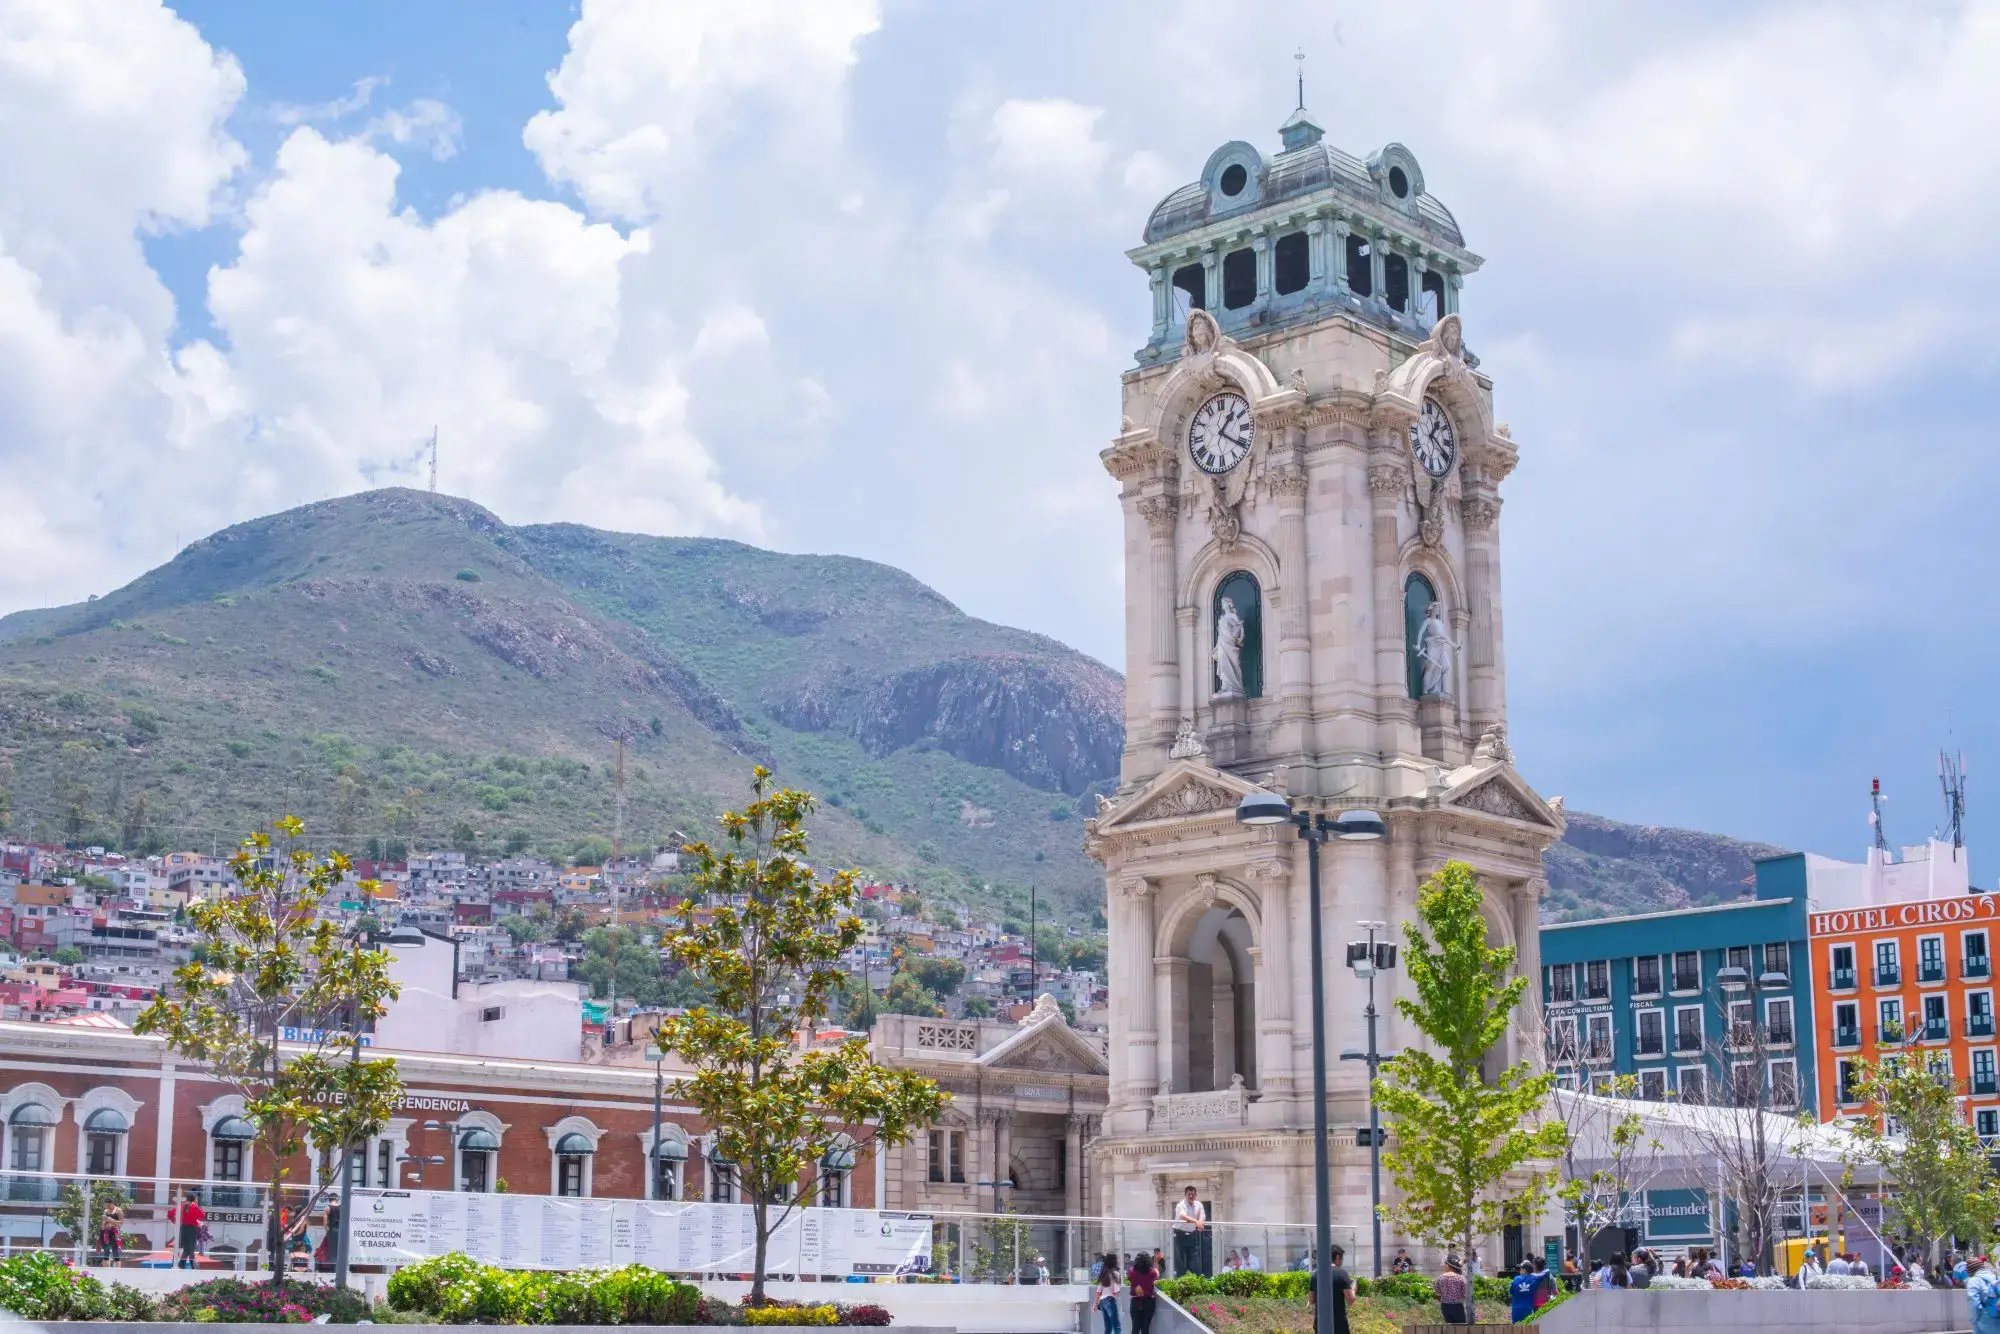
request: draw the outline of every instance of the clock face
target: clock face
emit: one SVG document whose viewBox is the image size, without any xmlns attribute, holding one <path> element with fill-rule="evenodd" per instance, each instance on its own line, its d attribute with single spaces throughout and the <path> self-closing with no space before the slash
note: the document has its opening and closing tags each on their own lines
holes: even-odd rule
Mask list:
<svg viewBox="0 0 2000 1334">
<path fill-rule="evenodd" d="M 1239 393 L 1223 392 L 1214 395 L 1205 401 L 1195 413 L 1188 432 L 1189 452 L 1196 464 L 1206 472 L 1217 474 L 1228 472 L 1247 456 L 1253 441 L 1254 423 L 1247 400 Z"/>
<path fill-rule="evenodd" d="M 1450 470 L 1456 457 L 1457 445 L 1455 430 L 1449 416 L 1435 400 L 1426 399 L 1419 420 L 1410 426 L 1411 446 L 1414 457 L 1431 477 L 1442 477 Z"/>
</svg>

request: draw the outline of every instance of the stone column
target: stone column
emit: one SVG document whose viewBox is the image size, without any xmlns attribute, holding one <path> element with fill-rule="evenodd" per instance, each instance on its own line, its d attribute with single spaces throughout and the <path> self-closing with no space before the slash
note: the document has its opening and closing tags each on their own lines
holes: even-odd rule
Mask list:
<svg viewBox="0 0 2000 1334">
<path fill-rule="evenodd" d="M 1149 540 L 1150 615 L 1149 620 L 1150 664 L 1149 699 L 1155 741 L 1169 746 L 1177 729 L 1177 706 L 1180 692 L 1176 608 L 1178 596 L 1175 537 L 1179 508 L 1177 498 L 1162 494 L 1144 497 L 1138 504 L 1148 527 Z"/>
<path fill-rule="evenodd" d="M 1336 293 L 1349 295 L 1353 292 L 1348 281 L 1347 256 L 1348 240 L 1351 233 L 1350 225 L 1345 219 L 1336 219 L 1333 225 L 1331 239 L 1332 253 L 1329 259 L 1329 269 L 1332 275 L 1331 286 Z"/>
<path fill-rule="evenodd" d="M 1380 422 L 1371 429 L 1368 475 L 1372 504 L 1372 561 L 1374 573 L 1375 685 L 1380 722 L 1378 746 L 1385 755 L 1416 752 L 1419 747 L 1409 689 L 1400 556 L 1402 542 L 1400 522 L 1404 493 L 1409 481 L 1408 463 L 1401 453 L 1406 425 L 1399 421 Z"/>
<path fill-rule="evenodd" d="M 1427 331 L 1431 327 L 1431 323 L 1425 323 L 1422 313 L 1423 278 L 1428 270 L 1428 265 L 1420 254 L 1411 258 L 1408 266 L 1410 289 L 1409 308 L 1412 314 Z M 1432 323 L 1443 314 L 1441 299 L 1437 315 L 1432 317 Z"/>
<path fill-rule="evenodd" d="M 1466 645 L 1467 711 L 1471 738 L 1476 739 L 1486 728 L 1501 720 L 1504 713 L 1504 691 L 1497 527 L 1500 500 L 1488 483 L 1474 483 L 1468 474 L 1459 507 L 1465 539 L 1465 579 L 1470 627 Z"/>
<path fill-rule="evenodd" d="M 1255 300 L 1260 303 L 1267 301 L 1272 294 L 1273 286 L 1271 244 L 1269 235 L 1259 234 L 1252 238 L 1252 247 L 1255 260 Z"/>
<path fill-rule="evenodd" d="M 1512 888 L 1510 898 L 1515 935 L 1517 974 L 1531 979 L 1511 1033 L 1514 1059 L 1528 1058 L 1539 1070 L 1545 1062 L 1546 1047 L 1536 1036 L 1543 1032 L 1540 950 L 1539 904 L 1547 890 L 1547 882 L 1538 878 L 1521 882 Z"/>
<path fill-rule="evenodd" d="M 1011 1131 L 1013 1112 L 1003 1109 L 995 1113 L 994 1147 L 995 1151 L 993 1181 L 1004 1183 L 1010 1179 L 1011 1169 Z"/>
<path fill-rule="evenodd" d="M 1190 1037 L 1187 986 L 1189 961 L 1184 958 L 1157 956 L 1153 959 L 1155 1011 L 1158 1018 L 1159 1080 L 1172 1094 L 1190 1091 L 1189 1068 Z"/>
<path fill-rule="evenodd" d="M 1157 1092 L 1159 1081 L 1157 1014 L 1153 971 L 1154 891 L 1143 876 L 1127 876 L 1118 880 L 1113 905 L 1117 931 L 1109 946 L 1116 952 L 1117 976 L 1111 987 L 1112 1004 L 1126 1012 L 1124 1084 L 1112 1093 L 1119 1103 L 1138 1111 L 1137 1125 L 1121 1124 L 1120 1130 L 1143 1129 L 1151 1097 Z"/>
<path fill-rule="evenodd" d="M 1374 300 L 1383 305 L 1387 305 L 1385 252 L 1385 240 L 1380 232 L 1371 232 L 1367 238 L 1371 276 L 1371 288 Z"/>
<path fill-rule="evenodd" d="M 1211 1007 L 1212 1018 L 1211 1041 L 1211 1089 L 1228 1089 L 1233 1075 L 1238 1073 L 1235 1063 L 1236 1045 L 1236 1022 L 1235 985 L 1225 982 L 1211 985 L 1207 999 Z"/>
<path fill-rule="evenodd" d="M 1308 239 L 1309 277 L 1308 286 L 1315 291 L 1326 285 L 1329 264 L 1326 253 L 1328 238 L 1326 221 L 1320 218 L 1308 219 L 1305 229 Z"/>
<path fill-rule="evenodd" d="M 1461 281 L 1461 275 L 1454 270 L 1446 273 L 1445 284 L 1446 313 L 1458 313 Z"/>
<path fill-rule="evenodd" d="M 1309 478 L 1304 463 L 1287 463 L 1272 469 L 1269 481 L 1278 506 L 1279 595 L 1277 601 L 1277 690 L 1281 723 L 1304 721 L 1311 713 L 1311 667 L 1310 584 L 1307 553 L 1306 507 Z M 1285 750 L 1305 750 L 1305 737 L 1286 734 L 1282 739 Z M 1288 437 L 1303 435 L 1303 428 L 1293 423 L 1281 428 Z"/>
<path fill-rule="evenodd" d="M 1179 660 L 1192 665 L 1201 663 L 1197 645 L 1198 608 L 1192 605 L 1177 606 L 1175 613 Z M 1179 673 L 1179 718 L 1192 720 L 1196 717 L 1198 668 Z"/>
<path fill-rule="evenodd" d="M 1274 857 L 1249 867 L 1249 876 L 1259 895 L 1260 942 L 1254 953 L 1256 968 L 1254 997 L 1257 1011 L 1258 1085 L 1264 1101 L 1280 1104 L 1296 1093 L 1291 1058 L 1293 1018 L 1292 1003 L 1290 869 L 1284 860 Z"/>
<path fill-rule="evenodd" d="M 1064 1202 L 1065 1213 L 1073 1218 L 1081 1214 L 1083 1207 L 1083 1133 L 1087 1117 L 1073 1114 L 1065 1119 Z M 1077 1261 L 1073 1253 L 1070 1259 L 1072 1266 Z"/>
<path fill-rule="evenodd" d="M 1220 281 L 1220 256 L 1218 251 L 1212 247 L 1203 251 L 1200 257 L 1203 272 L 1205 309 L 1212 313 L 1223 309 Z"/>
<path fill-rule="evenodd" d="M 1171 322 L 1172 310 L 1171 291 L 1168 272 L 1165 263 L 1153 265 L 1147 272 L 1153 303 L 1151 341 L 1158 342 L 1165 337 Z"/>
</svg>

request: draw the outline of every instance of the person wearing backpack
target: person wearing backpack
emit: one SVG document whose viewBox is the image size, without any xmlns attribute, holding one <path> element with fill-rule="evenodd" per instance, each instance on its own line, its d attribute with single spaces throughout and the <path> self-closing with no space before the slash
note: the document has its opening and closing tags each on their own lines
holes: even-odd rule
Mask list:
<svg viewBox="0 0 2000 1334">
<path fill-rule="evenodd" d="M 1973 1256 L 1967 1265 L 1972 1275 L 1968 1278 L 1966 1289 L 1971 1318 L 1973 1334 L 2000 1334 L 2000 1274 L 1996 1274 L 1990 1259 L 1983 1255 Z"/>
</svg>

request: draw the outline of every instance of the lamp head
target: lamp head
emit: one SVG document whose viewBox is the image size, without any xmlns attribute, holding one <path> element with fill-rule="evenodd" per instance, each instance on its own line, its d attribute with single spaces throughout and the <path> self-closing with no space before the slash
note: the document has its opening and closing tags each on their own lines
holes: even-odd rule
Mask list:
<svg viewBox="0 0 2000 1334">
<path fill-rule="evenodd" d="M 1251 826 L 1269 826 L 1291 822 L 1293 813 L 1289 800 L 1280 795 L 1262 788 L 1243 797 L 1236 808 L 1236 818 L 1239 823 Z"/>
<path fill-rule="evenodd" d="M 1351 809 L 1341 811 L 1330 823 L 1335 837 L 1341 841 L 1362 842 L 1379 840 L 1386 835 L 1386 824 L 1378 813 L 1368 810 Z"/>
</svg>

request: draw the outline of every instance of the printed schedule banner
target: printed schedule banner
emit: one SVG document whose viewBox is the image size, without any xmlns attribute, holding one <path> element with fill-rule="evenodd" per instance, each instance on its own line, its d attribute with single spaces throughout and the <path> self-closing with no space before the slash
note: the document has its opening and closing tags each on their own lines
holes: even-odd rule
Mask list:
<svg viewBox="0 0 2000 1334">
<path fill-rule="evenodd" d="M 749 1205 L 696 1202 L 603 1201 L 508 1194 L 356 1190 L 349 1251 L 354 1264 L 398 1265 L 458 1251 L 486 1263 L 512 1268 L 568 1268 L 638 1264 L 671 1273 L 746 1273 L 752 1268 L 755 1240 L 753 1213 Z M 839 1277 L 888 1275 L 929 1269 L 933 1220 L 927 1215 L 869 1210 L 809 1208 L 793 1210 L 769 1241 L 766 1272 Z"/>
</svg>

